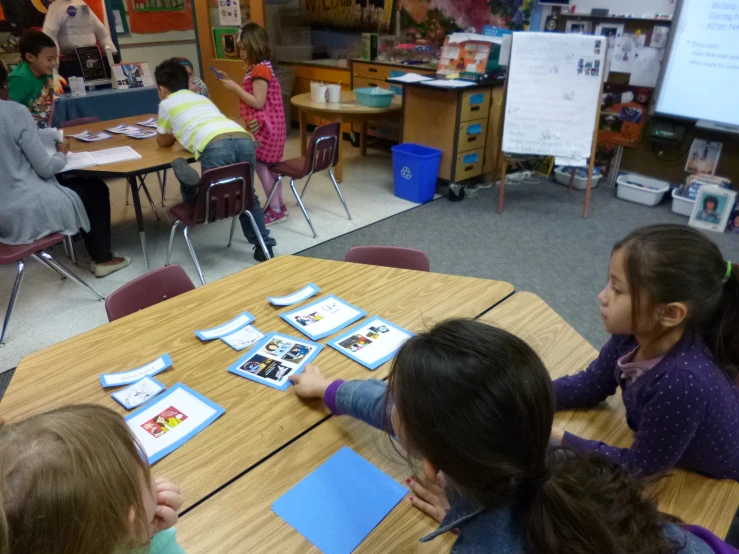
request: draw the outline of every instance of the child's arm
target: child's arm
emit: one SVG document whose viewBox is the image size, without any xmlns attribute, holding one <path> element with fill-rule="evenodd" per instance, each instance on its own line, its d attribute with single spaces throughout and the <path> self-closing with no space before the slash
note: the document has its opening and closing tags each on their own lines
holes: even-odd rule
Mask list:
<svg viewBox="0 0 739 554">
<path fill-rule="evenodd" d="M 268 82 L 261 78 L 253 80 L 253 87 L 254 93 L 253 95 L 247 92 L 238 84 L 229 78 L 225 72 L 220 72 L 222 77 L 219 81 L 226 89 L 236 94 L 244 103 L 253 108 L 259 110 L 263 109 L 266 102 L 268 86 Z"/>
<path fill-rule="evenodd" d="M 159 147 L 170 147 L 177 141 L 172 133 L 171 120 L 166 106 L 162 103 L 160 103 L 157 124 L 157 130 L 156 141 Z"/>
<path fill-rule="evenodd" d="M 555 406 L 557 410 L 592 408 L 615 393 L 618 387 L 615 375 L 615 370 L 618 359 L 618 347 L 629 337 L 613 336 L 602 349 L 597 359 L 592 362 L 587 369 L 574 375 L 559 378 L 553 382 L 553 386 L 555 397 Z"/>
<path fill-rule="evenodd" d="M 624 467 L 631 472 L 646 476 L 666 472 L 675 466 L 693 439 L 705 413 L 706 405 L 701 386 L 691 374 L 676 371 L 665 374 L 642 409 L 642 416 L 639 429 L 631 448 L 616 448 L 602 442 L 583 439 L 567 432 L 564 433 L 563 444 L 579 451 L 588 452 L 597 452 Z M 707 457 L 716 453 L 706 452 Z"/>
<path fill-rule="evenodd" d="M 381 430 L 388 430 L 390 418 L 386 411 L 386 403 L 385 398 L 387 386 L 384 382 L 376 380 L 360 380 L 345 382 L 341 380 L 332 381 L 324 377 L 317 367 L 308 365 L 303 373 L 289 377 L 294 386 L 296 394 L 302 398 L 322 398 L 329 409 L 336 415 L 349 415 Z"/>
</svg>

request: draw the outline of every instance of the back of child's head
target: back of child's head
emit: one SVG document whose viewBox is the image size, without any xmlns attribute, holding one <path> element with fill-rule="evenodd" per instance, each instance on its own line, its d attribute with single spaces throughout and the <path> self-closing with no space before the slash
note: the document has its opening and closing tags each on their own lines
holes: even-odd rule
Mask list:
<svg viewBox="0 0 739 554">
<path fill-rule="evenodd" d="M 7 523 L 10 551 L 19 554 L 116 554 L 147 544 L 149 529 L 141 488 L 150 482 L 149 469 L 132 434 L 121 417 L 109 409 L 95 405 L 75 405 L 54 410 L 0 428 L 0 488 L 3 498 L 3 511 Z"/>
<path fill-rule="evenodd" d="M 46 48 L 56 48 L 56 44 L 51 37 L 40 31 L 31 29 L 24 32 L 21 37 L 19 43 L 19 50 L 23 61 L 28 61 L 26 55 L 37 56 Z"/>
<path fill-rule="evenodd" d="M 157 86 L 166 88 L 170 93 L 174 93 L 183 90 L 189 89 L 189 77 L 186 70 L 176 57 L 161 62 L 155 69 L 155 79 Z"/>
<path fill-rule="evenodd" d="M 698 230 L 685 226 L 664 224 L 644 227 L 636 230 L 615 245 L 614 251 L 623 250 L 625 254 L 625 270 L 632 303 L 632 321 L 635 329 L 638 315 L 649 309 L 671 303 L 684 303 L 688 309 L 684 324 L 687 329 L 700 333 L 712 348 L 715 360 L 733 379 L 739 368 L 739 267 L 724 259 L 717 245 Z"/>
<path fill-rule="evenodd" d="M 424 460 L 442 473 L 456 490 L 475 504 L 487 509 L 509 504 L 525 512 L 520 527 L 528 552 L 554 554 L 630 553 L 663 554 L 672 550 L 661 529 L 662 520 L 653 503 L 643 498 L 642 487 L 623 470 L 601 459 L 590 460 L 566 450 L 549 447 L 554 408 L 551 380 L 542 361 L 527 343 L 510 333 L 477 321 L 457 319 L 447 321 L 409 339 L 400 350 L 393 363 L 388 382 L 388 401 L 393 404 L 397 417 L 394 429 L 410 458 Z"/>
<path fill-rule="evenodd" d="M 239 47 L 246 52 L 246 60 L 248 64 L 253 65 L 269 60 L 271 55 L 269 37 L 264 28 L 256 23 L 251 22 L 246 24 L 240 28 L 237 40 Z"/>
</svg>

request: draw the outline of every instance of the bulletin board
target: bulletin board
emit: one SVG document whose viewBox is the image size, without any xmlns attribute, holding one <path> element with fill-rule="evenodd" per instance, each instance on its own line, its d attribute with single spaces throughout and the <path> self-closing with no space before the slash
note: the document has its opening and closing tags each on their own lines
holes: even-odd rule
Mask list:
<svg viewBox="0 0 739 554">
<path fill-rule="evenodd" d="M 150 0 L 126 0 L 130 29 L 131 33 L 157 33 L 171 31 L 186 31 L 194 29 L 194 25 L 191 4 L 188 0 L 169 0 L 167 4 L 160 2 L 155 3 Z M 151 8 L 155 5 L 160 7 Z"/>
<path fill-rule="evenodd" d="M 318 27 L 375 32 L 384 34 L 389 32 L 390 24 L 395 6 L 395 0 L 347 0 L 340 2 L 326 2 L 322 0 L 302 0 L 302 4 L 305 10 L 308 22 L 313 26 Z"/>
</svg>

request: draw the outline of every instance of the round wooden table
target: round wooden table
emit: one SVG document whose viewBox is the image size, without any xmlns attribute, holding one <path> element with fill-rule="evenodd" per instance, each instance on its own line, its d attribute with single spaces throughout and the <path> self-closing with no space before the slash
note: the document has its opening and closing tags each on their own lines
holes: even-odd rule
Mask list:
<svg viewBox="0 0 739 554">
<path fill-rule="evenodd" d="M 389 115 L 398 115 L 402 108 L 402 100 L 397 94 L 394 98 L 392 104 L 386 108 L 373 108 L 358 104 L 354 91 L 342 91 L 340 103 L 318 103 L 313 101 L 310 93 L 305 93 L 291 97 L 291 102 L 299 111 L 301 155 L 305 155 L 307 147 L 307 131 L 306 114 L 312 114 L 325 120 L 333 122 L 337 121 L 341 123 L 361 123 L 360 144 L 361 156 L 366 156 L 367 121 L 387 119 Z M 336 180 L 341 182 L 343 175 L 343 155 L 342 140 L 339 140 L 338 162 L 335 171 Z"/>
</svg>

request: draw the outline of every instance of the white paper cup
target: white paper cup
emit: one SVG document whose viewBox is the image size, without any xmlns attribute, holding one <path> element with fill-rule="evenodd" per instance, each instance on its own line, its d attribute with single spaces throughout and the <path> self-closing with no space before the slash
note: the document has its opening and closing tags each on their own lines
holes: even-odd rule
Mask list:
<svg viewBox="0 0 739 554">
<path fill-rule="evenodd" d="M 328 103 L 339 103 L 340 101 L 341 89 L 341 85 L 337 84 L 327 84 L 328 92 Z"/>
<path fill-rule="evenodd" d="M 321 103 L 326 103 L 327 87 L 326 85 L 317 85 L 313 90 L 313 98 L 314 102 Z"/>
</svg>

